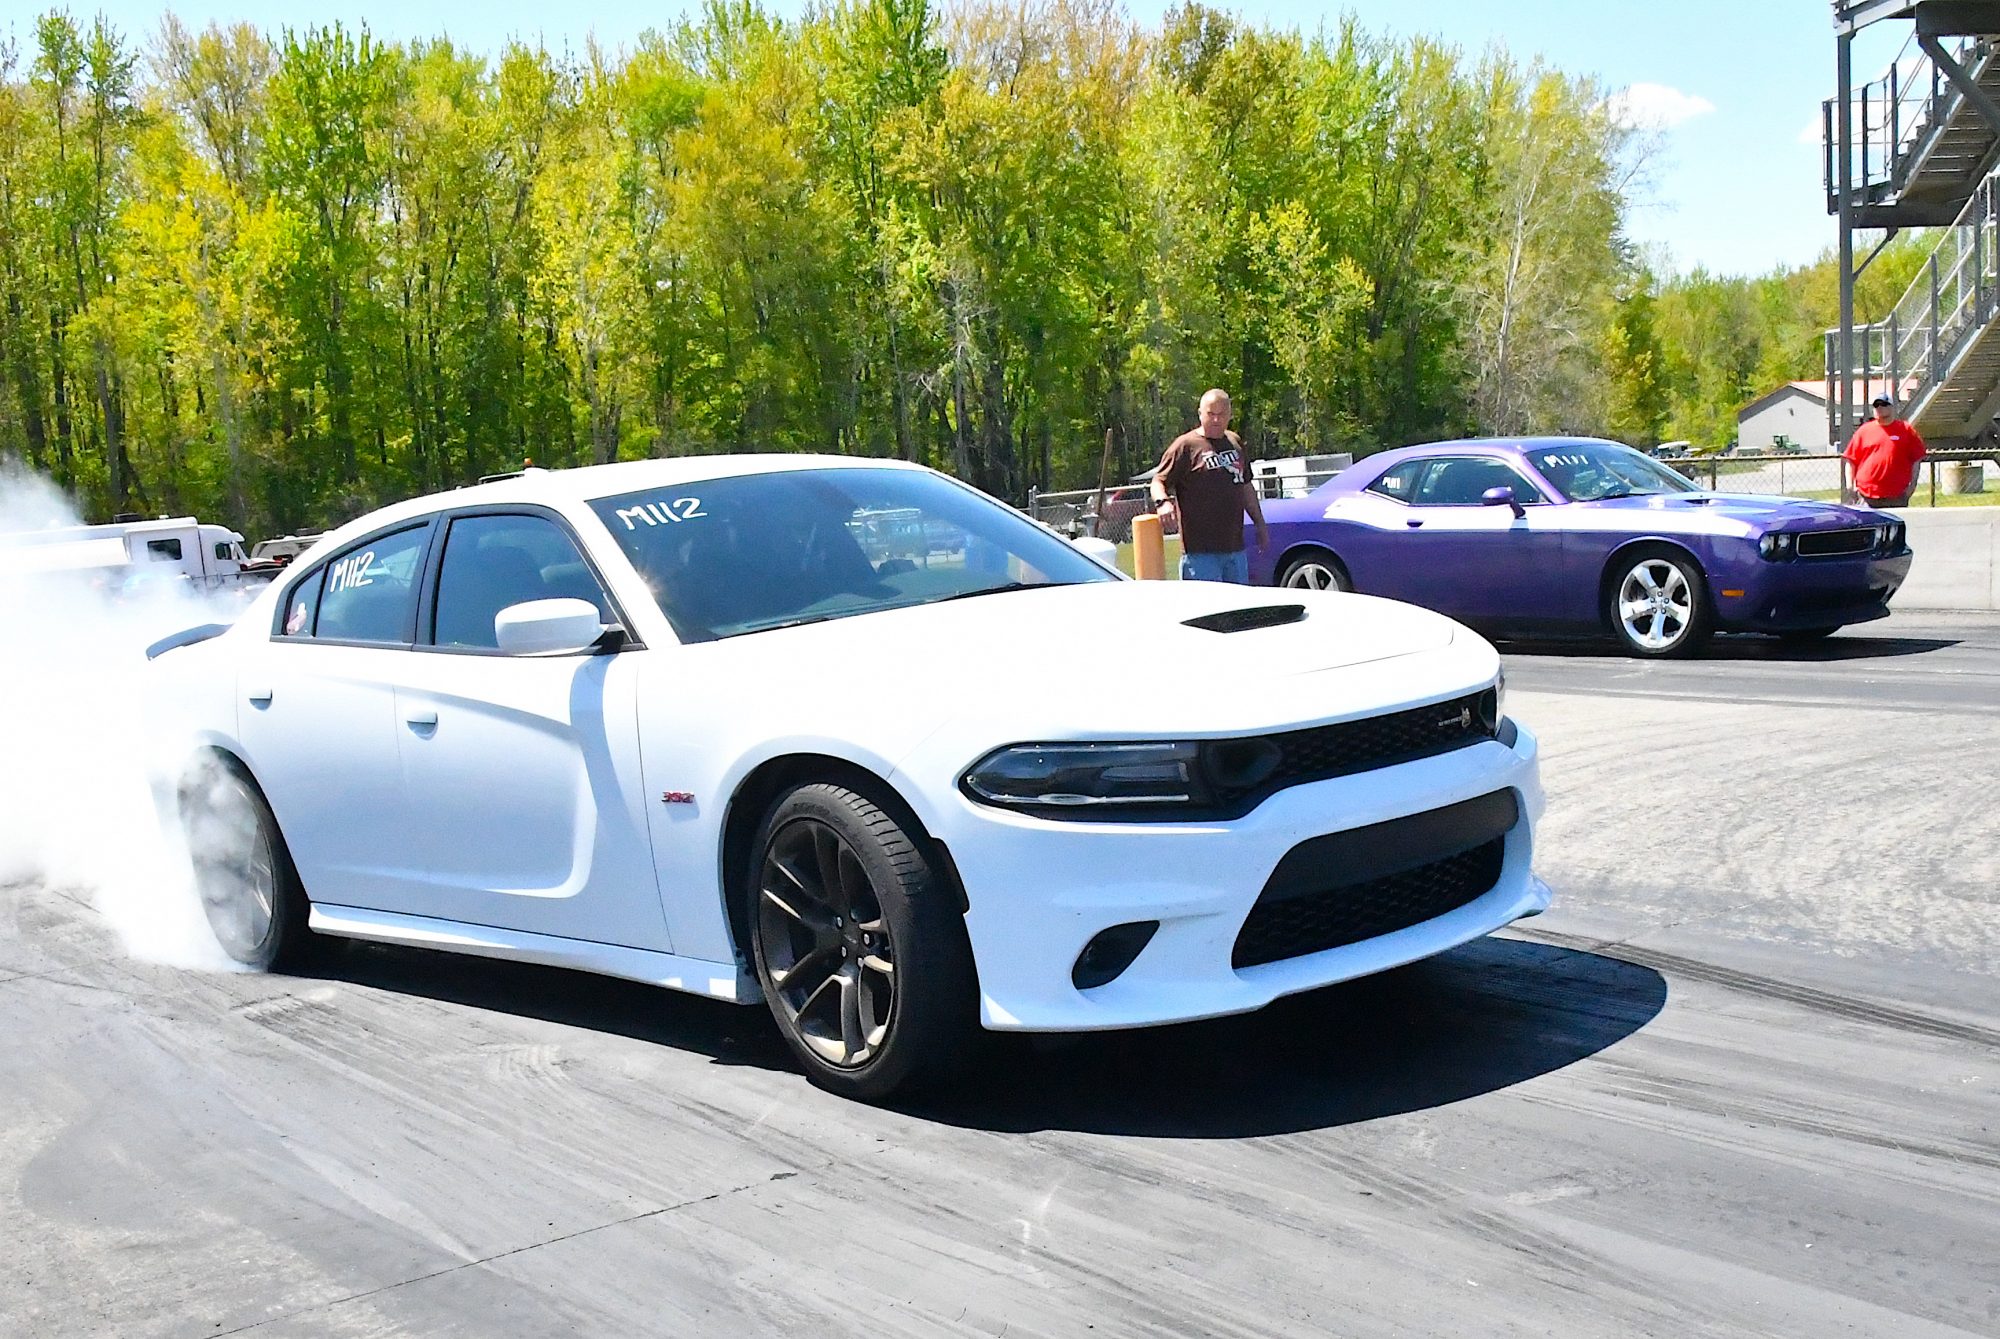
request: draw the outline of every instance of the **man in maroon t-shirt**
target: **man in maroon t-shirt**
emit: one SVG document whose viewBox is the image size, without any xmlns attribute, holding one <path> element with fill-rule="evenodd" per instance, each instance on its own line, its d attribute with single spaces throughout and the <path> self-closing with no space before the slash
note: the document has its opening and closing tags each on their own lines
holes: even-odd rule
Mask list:
<svg viewBox="0 0 2000 1339">
<path fill-rule="evenodd" d="M 1864 504 L 1876 509 L 1907 506 L 1914 485 L 1917 465 L 1926 456 L 1926 447 L 1916 430 L 1908 422 L 1894 418 L 1892 401 L 1885 395 L 1873 399 L 1874 419 L 1859 426 L 1843 453 L 1851 469 L 1854 489 Z"/>
<path fill-rule="evenodd" d="M 1217 388 L 1204 393 L 1199 406 L 1200 427 L 1175 439 L 1164 451 L 1150 489 L 1163 524 L 1178 522 L 1182 543 L 1181 579 L 1248 583 L 1248 564 L 1244 546 L 1243 521 L 1246 512 L 1254 525 L 1258 549 L 1267 547 L 1268 533 L 1247 455 L 1238 436 L 1227 428 L 1232 409 L 1228 394 Z"/>
</svg>

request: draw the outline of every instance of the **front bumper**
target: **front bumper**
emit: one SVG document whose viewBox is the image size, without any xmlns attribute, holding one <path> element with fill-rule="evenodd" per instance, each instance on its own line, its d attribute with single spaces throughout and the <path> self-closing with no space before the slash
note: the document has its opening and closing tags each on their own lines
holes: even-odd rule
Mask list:
<svg viewBox="0 0 2000 1339">
<path fill-rule="evenodd" d="M 1531 873 L 1534 823 L 1543 810 L 1535 737 L 1523 728 L 1511 747 L 1492 740 L 1430 758 L 1280 791 L 1241 819 L 1204 823 L 1094 823 L 1042 820 L 982 806 L 960 796 L 933 826 L 955 861 L 968 901 L 966 920 L 980 981 L 982 1022 L 990 1029 L 1045 1031 L 1112 1029 L 1190 1020 L 1255 1010 L 1283 996 L 1384 970 L 1438 953 L 1548 907 L 1550 890 Z M 1506 835 L 1498 883 L 1463 906 L 1420 923 L 1356 943 L 1249 967 L 1232 967 L 1233 947 L 1261 891 L 1287 853 L 1306 840 L 1438 809 L 1498 791 L 1513 791 L 1520 816 Z M 1128 968 L 1108 984 L 1079 990 L 1071 970 L 1086 944 L 1109 926 L 1157 920 L 1160 928 Z"/>
<path fill-rule="evenodd" d="M 1902 553 L 1886 557 L 1820 558 L 1761 564 L 1732 583 L 1724 573 L 1714 581 L 1719 628 L 1734 631 L 1778 632 L 1847 625 L 1887 617 L 1889 601 L 1908 576 L 1913 557 L 1907 547 Z"/>
</svg>

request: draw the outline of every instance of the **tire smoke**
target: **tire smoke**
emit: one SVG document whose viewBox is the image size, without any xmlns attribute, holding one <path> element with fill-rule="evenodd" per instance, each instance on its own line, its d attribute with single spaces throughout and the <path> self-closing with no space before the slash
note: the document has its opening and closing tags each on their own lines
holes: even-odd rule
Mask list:
<svg viewBox="0 0 2000 1339">
<path fill-rule="evenodd" d="M 149 780 L 154 766 L 171 761 L 181 739 L 169 710 L 149 690 L 145 647 L 178 629 L 231 616 L 193 592 L 165 587 L 119 593 L 89 576 L 55 573 L 28 575 L 0 567 L 0 783 L 0 894 L 12 900 L 32 884 L 87 897 L 130 954 L 176 967 L 231 968 L 210 931 L 194 889 L 188 855 L 176 823 L 163 822 Z M 0 534 L 81 524 L 62 494 L 39 477 L 0 462 Z"/>
</svg>

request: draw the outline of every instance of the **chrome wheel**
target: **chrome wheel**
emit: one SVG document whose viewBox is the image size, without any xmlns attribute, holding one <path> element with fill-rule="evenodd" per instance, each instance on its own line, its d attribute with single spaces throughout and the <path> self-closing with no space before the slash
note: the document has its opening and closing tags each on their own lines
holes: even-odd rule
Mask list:
<svg viewBox="0 0 2000 1339">
<path fill-rule="evenodd" d="M 1624 578 L 1617 595 L 1616 614 L 1626 640 L 1639 649 L 1650 652 L 1668 652 L 1686 638 L 1695 623 L 1697 597 L 1688 576 L 1677 563 L 1663 557 L 1648 557 L 1635 564 Z"/>
<path fill-rule="evenodd" d="M 1285 588 L 1344 591 L 1349 589 L 1347 582 L 1338 568 L 1331 560 L 1317 557 L 1307 557 L 1295 561 L 1286 568 L 1281 583 Z"/>
<path fill-rule="evenodd" d="M 835 828 L 814 818 L 800 816 L 772 833 L 758 874 L 758 940 L 774 998 L 793 1034 L 817 1057 L 836 1068 L 851 1069 L 866 1065 L 881 1050 L 894 1020 L 896 1004 L 895 946 L 875 889 L 858 855 Z"/>
</svg>

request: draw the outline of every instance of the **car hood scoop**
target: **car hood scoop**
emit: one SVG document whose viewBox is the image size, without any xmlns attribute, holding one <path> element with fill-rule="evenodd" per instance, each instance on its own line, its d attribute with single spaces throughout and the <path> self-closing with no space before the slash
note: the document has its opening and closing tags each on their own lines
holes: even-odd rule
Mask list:
<svg viewBox="0 0 2000 1339">
<path fill-rule="evenodd" d="M 1232 633 L 1277 626 L 1297 622 L 1307 617 L 1305 607 L 1300 604 L 1282 604 L 1237 609 L 1214 613 L 1184 620 L 1183 626 L 1221 633 Z"/>
</svg>

